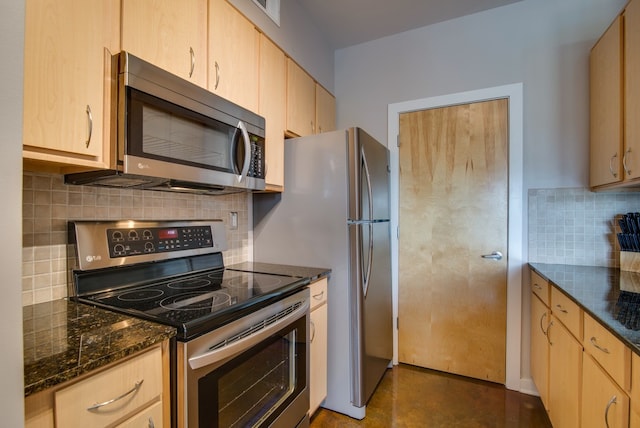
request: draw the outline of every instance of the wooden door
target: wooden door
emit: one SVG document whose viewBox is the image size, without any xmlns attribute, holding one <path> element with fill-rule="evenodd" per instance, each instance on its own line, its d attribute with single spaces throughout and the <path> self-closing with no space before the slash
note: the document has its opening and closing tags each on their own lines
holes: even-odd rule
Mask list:
<svg viewBox="0 0 640 428">
<path fill-rule="evenodd" d="M 401 362 L 500 383 L 505 383 L 508 187 L 508 99 L 488 101 L 400 114 L 399 296 L 398 347 Z M 500 260 L 482 258 L 498 250 L 504 257 Z"/>
<path fill-rule="evenodd" d="M 177 2 L 170 0 L 154 1 L 132 0 L 122 1 L 122 48 L 126 51 L 202 87 L 207 87 L 207 0 L 193 0 Z"/>
</svg>

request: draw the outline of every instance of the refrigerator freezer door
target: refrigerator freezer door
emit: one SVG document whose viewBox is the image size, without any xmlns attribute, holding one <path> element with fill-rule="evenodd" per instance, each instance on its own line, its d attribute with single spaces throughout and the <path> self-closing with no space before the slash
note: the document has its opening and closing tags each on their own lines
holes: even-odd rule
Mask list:
<svg viewBox="0 0 640 428">
<path fill-rule="evenodd" d="M 352 402 L 354 406 L 360 407 L 366 404 L 390 363 L 392 358 L 392 321 L 390 243 L 390 222 L 374 222 L 372 223 L 358 223 L 349 225 L 350 247 L 352 264 L 350 285 L 351 327 L 351 363 L 353 368 Z"/>
<path fill-rule="evenodd" d="M 360 128 L 352 128 L 348 130 L 349 146 L 349 220 L 386 220 L 390 219 L 389 198 L 389 151 L 376 140 Z"/>
</svg>

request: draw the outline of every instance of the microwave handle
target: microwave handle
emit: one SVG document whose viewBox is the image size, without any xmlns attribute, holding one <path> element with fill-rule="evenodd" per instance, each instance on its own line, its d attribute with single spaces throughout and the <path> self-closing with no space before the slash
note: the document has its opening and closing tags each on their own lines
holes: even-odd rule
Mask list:
<svg viewBox="0 0 640 428">
<path fill-rule="evenodd" d="M 240 175 L 237 176 L 238 182 L 241 182 L 248 172 L 250 164 L 251 156 L 251 146 L 249 137 L 248 132 L 245 125 L 242 121 L 239 121 L 237 126 L 241 131 L 243 140 L 244 140 L 245 157 Z"/>
</svg>

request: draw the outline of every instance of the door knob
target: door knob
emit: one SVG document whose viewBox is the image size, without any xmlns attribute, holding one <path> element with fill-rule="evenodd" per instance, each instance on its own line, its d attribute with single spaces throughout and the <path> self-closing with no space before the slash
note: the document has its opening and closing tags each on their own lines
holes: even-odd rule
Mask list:
<svg viewBox="0 0 640 428">
<path fill-rule="evenodd" d="M 490 254 L 486 254 L 481 256 L 481 257 L 486 259 L 501 260 L 503 257 L 502 253 L 498 251 L 495 251 Z"/>
</svg>

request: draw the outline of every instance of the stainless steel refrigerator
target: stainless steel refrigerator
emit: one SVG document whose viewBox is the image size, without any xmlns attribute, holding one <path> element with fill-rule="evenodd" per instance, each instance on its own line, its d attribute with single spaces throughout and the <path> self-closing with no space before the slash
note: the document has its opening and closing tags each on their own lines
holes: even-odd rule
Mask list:
<svg viewBox="0 0 640 428">
<path fill-rule="evenodd" d="M 328 287 L 328 395 L 321 406 L 359 419 L 363 419 L 368 401 L 392 359 L 392 313 L 389 192 L 389 152 L 386 147 L 358 127 L 285 141 L 285 181 L 283 194 L 254 194 L 254 261 L 307 266 L 328 267 L 332 269 Z"/>
</svg>

